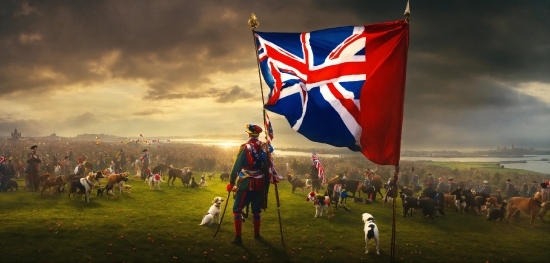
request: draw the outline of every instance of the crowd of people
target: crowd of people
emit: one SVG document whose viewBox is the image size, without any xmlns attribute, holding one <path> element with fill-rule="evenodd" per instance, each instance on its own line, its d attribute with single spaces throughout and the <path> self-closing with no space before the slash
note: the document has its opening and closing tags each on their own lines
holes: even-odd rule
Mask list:
<svg viewBox="0 0 550 263">
<path fill-rule="evenodd" d="M 216 170 L 229 171 L 234 153 L 217 147 L 192 144 L 176 143 L 151 144 L 142 142 L 101 142 L 68 140 L 43 141 L 27 140 L 5 140 L 0 142 L 0 191 L 5 191 L 6 182 L 10 179 L 23 178 L 30 173 L 43 174 L 47 173 L 58 176 L 76 173 L 79 167 L 86 163 L 90 163 L 94 170 L 101 170 L 108 169 L 114 172 L 126 172 L 133 174 L 144 171 L 149 167 L 162 163 L 181 168 L 187 166 L 191 166 L 198 170 Z M 39 165 L 28 165 L 33 155 Z M 37 171 L 29 171 L 35 167 Z"/>
</svg>

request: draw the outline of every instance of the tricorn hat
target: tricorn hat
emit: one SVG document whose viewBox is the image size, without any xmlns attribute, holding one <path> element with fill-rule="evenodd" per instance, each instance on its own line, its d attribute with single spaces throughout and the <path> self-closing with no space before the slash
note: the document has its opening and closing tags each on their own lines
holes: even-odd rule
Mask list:
<svg viewBox="0 0 550 263">
<path fill-rule="evenodd" d="M 145 152 L 148 150 L 146 149 L 141 150 L 144 152 Z"/>
<path fill-rule="evenodd" d="M 449 176 L 448 181 L 453 181 L 454 180 L 451 176 L 450 178 Z"/>
<path fill-rule="evenodd" d="M 248 123 L 244 125 L 247 133 L 252 136 L 259 136 L 259 134 L 264 130 L 259 126 L 254 124 Z"/>
<path fill-rule="evenodd" d="M 36 149 L 39 147 L 36 145 L 34 145 L 29 148 L 31 149 Z"/>
<path fill-rule="evenodd" d="M 506 181 L 509 182 L 511 182 L 511 179 L 508 178 Z"/>
</svg>

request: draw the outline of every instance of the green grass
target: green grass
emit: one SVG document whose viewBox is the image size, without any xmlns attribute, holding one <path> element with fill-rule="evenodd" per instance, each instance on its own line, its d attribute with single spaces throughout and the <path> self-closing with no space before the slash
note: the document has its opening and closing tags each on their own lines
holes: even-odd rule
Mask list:
<svg viewBox="0 0 550 263">
<path fill-rule="evenodd" d="M 149 190 L 145 183 L 134 180 L 127 182 L 133 186 L 132 192 L 121 195 L 97 197 L 93 193 L 90 203 L 69 199 L 67 194 L 41 197 L 39 193 L 23 191 L 0 193 L 0 262 L 356 262 L 365 261 L 390 262 L 390 249 L 392 210 L 378 202 L 368 205 L 348 202 L 351 212 L 340 209 L 331 211 L 333 217 L 314 218 L 314 207 L 305 201 L 305 192 L 292 194 L 290 184 L 286 181 L 280 183 L 281 216 L 285 245 L 281 243 L 276 205 L 273 187 L 271 189 L 268 209 L 262 213 L 262 231 L 263 241 L 254 241 L 251 220 L 243 224 L 243 247 L 234 246 L 228 243 L 234 237 L 231 211 L 232 203 L 231 197 L 219 234 L 213 239 L 217 226 L 197 226 L 216 195 L 226 198 L 225 185 L 216 178 L 208 182 L 209 186 L 198 189 L 185 188 L 178 181 L 175 188 L 162 183 L 160 191 Z M 544 219 L 548 222 L 537 221 L 532 229 L 525 214 L 517 223 L 487 222 L 485 217 L 471 214 L 461 215 L 447 209 L 447 215 L 430 222 L 425 218 L 403 218 L 401 214 L 400 199 L 398 199 L 396 229 L 396 246 L 395 261 L 403 262 L 548 262 L 550 255 L 548 248 L 550 241 L 550 213 Z M 381 234 L 381 255 L 364 254 L 363 211 L 374 215 Z"/>
</svg>

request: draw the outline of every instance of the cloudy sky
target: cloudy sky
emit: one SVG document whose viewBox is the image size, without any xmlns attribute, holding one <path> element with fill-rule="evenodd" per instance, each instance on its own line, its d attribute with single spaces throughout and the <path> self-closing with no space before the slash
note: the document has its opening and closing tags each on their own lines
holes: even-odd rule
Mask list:
<svg viewBox="0 0 550 263">
<path fill-rule="evenodd" d="M 359 25 L 402 19 L 406 1 L 328 1 L 324 0 L 200 1 L 191 0 L 125 1 L 18 1 L 0 0 L 0 136 L 8 135 L 16 127 L 26 136 L 43 136 L 51 134 L 70 137 L 85 133 L 102 133 L 134 137 L 176 136 L 242 134 L 244 122 L 262 123 L 262 102 L 252 36 L 247 21 L 253 11 L 261 22 L 258 30 L 277 32 L 303 32 L 338 26 Z M 550 2 L 544 1 L 412 1 L 409 51 L 402 145 L 402 150 L 435 149 L 494 149 L 498 146 L 550 149 Z M 316 146 L 291 129 L 283 116 L 271 114 L 276 137 L 273 144 L 284 146 Z"/>
</svg>

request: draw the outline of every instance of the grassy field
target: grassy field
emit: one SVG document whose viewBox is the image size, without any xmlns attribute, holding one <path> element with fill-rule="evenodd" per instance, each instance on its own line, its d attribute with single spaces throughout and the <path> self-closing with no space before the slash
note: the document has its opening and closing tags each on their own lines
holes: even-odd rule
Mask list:
<svg viewBox="0 0 550 263">
<path fill-rule="evenodd" d="M 225 183 L 216 178 L 200 189 L 183 188 L 181 182 L 176 182 L 176 187 L 168 187 L 166 183 L 162 183 L 162 190 L 150 190 L 145 183 L 135 180 L 128 181 L 133 187 L 130 193 L 113 196 L 92 196 L 90 203 L 69 199 L 67 194 L 49 196 L 20 190 L 23 183 L 19 181 L 20 191 L 0 193 L 0 262 L 358 262 L 363 261 L 390 262 L 390 249 L 392 208 L 383 206 L 380 201 L 367 205 L 348 202 L 351 212 L 340 210 L 328 210 L 332 217 L 314 218 L 314 207 L 305 200 L 306 193 L 291 193 L 290 184 L 286 181 L 279 183 L 284 246 L 281 242 L 275 198 L 271 187 L 269 208 L 262 213 L 262 241 L 254 241 L 251 221 L 246 221 L 243 226 L 243 247 L 238 247 L 228 243 L 234 237 L 231 212 L 232 198 L 217 238 L 212 238 L 217 226 L 198 226 L 215 196 L 226 198 Z M 537 220 L 532 229 L 525 214 L 519 221 L 512 223 L 486 221 L 484 216 L 470 214 L 462 215 L 447 209 L 447 215 L 437 218 L 433 223 L 425 218 L 402 218 L 400 200 L 398 198 L 396 229 L 396 248 L 395 261 L 400 262 L 547 262 L 550 258 L 550 213 L 545 217 L 546 222 Z M 380 230 L 381 240 L 381 255 L 365 254 L 362 212 L 373 213 Z M 375 249 L 372 242 L 370 248 Z"/>
</svg>

